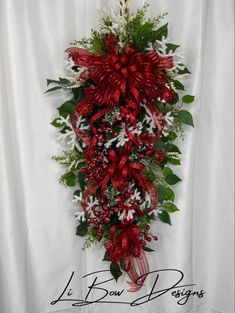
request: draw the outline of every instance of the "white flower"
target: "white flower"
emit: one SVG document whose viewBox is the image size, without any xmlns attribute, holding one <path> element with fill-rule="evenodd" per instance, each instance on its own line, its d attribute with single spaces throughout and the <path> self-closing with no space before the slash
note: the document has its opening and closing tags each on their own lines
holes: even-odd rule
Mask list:
<svg viewBox="0 0 235 313">
<path fill-rule="evenodd" d="M 85 215 L 85 213 L 83 212 L 75 212 L 76 221 L 77 220 L 81 221 L 79 220 L 84 221 L 86 220 Z"/>
<path fill-rule="evenodd" d="M 171 112 L 168 112 L 165 116 L 165 122 L 166 122 L 163 132 L 163 136 L 166 136 L 164 137 L 168 136 L 169 133 L 172 126 L 174 122 L 174 118 L 175 117 L 171 116 Z"/>
<path fill-rule="evenodd" d="M 140 209 L 143 210 L 150 208 L 151 203 L 149 193 L 146 192 L 145 194 L 145 198 L 144 202 L 140 205 Z"/>
<path fill-rule="evenodd" d="M 145 108 L 147 114 L 146 114 L 144 119 L 143 119 L 142 123 L 146 123 L 147 125 L 147 129 L 149 133 L 153 134 L 155 129 L 156 129 L 156 126 L 151 114 L 147 107 L 143 104 L 140 105 Z"/>
<path fill-rule="evenodd" d="M 77 137 L 69 120 L 70 118 L 68 115 L 66 119 L 64 117 L 60 116 L 59 120 L 58 118 L 58 123 L 62 125 L 65 124 L 69 129 L 66 130 L 65 133 L 58 133 L 57 136 L 57 140 L 59 140 L 62 144 L 66 144 L 68 145 L 70 149 L 74 149 L 74 147 L 78 147 L 77 148 L 80 152 L 84 152 L 78 142 Z"/>
<path fill-rule="evenodd" d="M 128 142 L 130 138 L 129 137 L 126 131 L 126 127 L 121 127 L 121 130 L 119 134 L 115 137 L 106 142 L 104 146 L 108 149 L 112 144 L 113 142 L 117 142 L 116 145 L 117 148 L 122 147 L 124 146 L 126 142 Z M 142 131 L 143 126 L 141 122 L 139 122 L 134 126 L 132 126 L 127 128 L 129 132 L 135 135 L 140 135 Z"/>
<path fill-rule="evenodd" d="M 129 205 L 130 203 L 130 201 L 141 201 L 140 193 L 135 187 L 134 192 L 134 194 L 129 198 L 125 201 L 125 205 Z"/>
<path fill-rule="evenodd" d="M 119 220 L 123 221 L 125 219 L 128 221 L 132 219 L 133 219 L 133 215 L 135 212 L 135 210 L 133 209 L 131 210 L 127 210 L 129 211 L 124 210 L 121 214 L 120 212 L 118 213 L 119 219 Z"/>
<path fill-rule="evenodd" d="M 83 123 L 87 121 L 81 116 L 80 115 L 77 121 L 77 127 L 82 130 L 86 130 L 89 129 L 89 125 L 84 125 Z"/>
</svg>

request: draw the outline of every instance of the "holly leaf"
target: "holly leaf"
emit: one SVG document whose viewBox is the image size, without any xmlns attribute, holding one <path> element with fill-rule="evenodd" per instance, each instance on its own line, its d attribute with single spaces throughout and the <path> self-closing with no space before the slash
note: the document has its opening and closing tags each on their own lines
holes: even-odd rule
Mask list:
<svg viewBox="0 0 235 313">
<path fill-rule="evenodd" d="M 196 96 L 189 95 L 185 95 L 182 99 L 183 103 L 188 104 L 192 103 L 194 101 L 195 97 Z"/>
<path fill-rule="evenodd" d="M 167 175 L 166 178 L 166 182 L 170 185 L 174 185 L 178 183 L 178 182 L 182 180 L 176 175 L 172 173 L 172 174 Z"/>
<path fill-rule="evenodd" d="M 158 214 L 159 219 L 163 222 L 168 224 L 171 225 L 171 221 L 170 216 L 168 213 L 169 212 L 163 211 L 162 212 Z"/>
<path fill-rule="evenodd" d="M 193 127 L 194 127 L 193 118 L 190 112 L 186 111 L 187 110 L 182 110 L 178 112 L 177 116 L 180 121 L 181 122 L 187 125 L 189 125 Z"/>
<path fill-rule="evenodd" d="M 164 204 L 164 206 L 165 210 L 169 213 L 173 213 L 179 211 L 179 210 L 175 204 L 168 202 Z"/>
<path fill-rule="evenodd" d="M 110 271 L 112 275 L 115 279 L 117 281 L 118 279 L 122 274 L 119 264 L 116 262 L 112 262 L 110 265 Z"/>
<path fill-rule="evenodd" d="M 87 233 L 88 232 L 89 222 L 87 221 L 82 221 L 84 222 L 80 222 L 80 223 L 77 227 L 76 231 L 76 235 L 84 237 Z"/>
<path fill-rule="evenodd" d="M 185 90 L 185 88 L 183 84 L 179 81 L 178 80 L 174 80 L 173 82 L 176 89 L 181 90 Z"/>
</svg>

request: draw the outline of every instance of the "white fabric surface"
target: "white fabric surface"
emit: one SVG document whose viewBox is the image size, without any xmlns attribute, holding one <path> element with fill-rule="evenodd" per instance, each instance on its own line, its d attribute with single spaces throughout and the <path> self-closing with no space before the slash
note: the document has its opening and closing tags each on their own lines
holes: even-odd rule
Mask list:
<svg viewBox="0 0 235 313">
<path fill-rule="evenodd" d="M 170 37 L 172 42 L 181 44 L 185 52 L 185 62 L 194 74 L 184 80 L 188 91 L 198 98 L 191 108 L 195 121 L 195 129 L 186 128 L 186 138 L 180 145 L 183 154 L 182 166 L 176 169 L 183 180 L 176 188 L 176 202 L 182 211 L 172 216 L 173 227 L 157 223 L 154 227 L 160 239 L 155 246 L 156 252 L 149 256 L 151 269 L 176 268 L 185 273 L 185 284 L 195 283 L 198 290 L 205 289 L 206 295 L 201 299 L 190 299 L 185 306 L 179 306 L 173 297 L 165 296 L 138 307 L 131 307 L 119 304 L 95 304 L 81 308 L 72 308 L 70 303 L 59 303 L 54 306 L 49 305 L 60 293 L 72 271 L 76 272 L 76 278 L 96 270 L 107 269 L 107 264 L 100 262 L 104 251 L 97 247 L 85 252 L 81 251 L 82 240 L 75 235 L 76 224 L 73 215 L 72 192 L 56 182 L 63 169 L 49 158 L 62 150 L 55 138 L 55 130 L 50 123 L 64 98 L 63 94 L 44 95 L 46 78 L 56 78 L 63 73 L 64 51 L 71 41 L 89 33 L 91 27 L 96 27 L 96 10 L 105 6 L 109 7 L 117 5 L 117 0 L 0 0 L 0 126 L 0 207 L 0 313 L 45 313 L 49 312 L 72 313 L 128 312 L 143 313 L 233 313 L 233 307 L 233 155 L 233 48 L 233 0 L 151 0 L 150 14 L 154 16 L 165 11 L 169 12 Z M 88 281 L 79 279 L 74 281 L 74 287 L 81 295 L 86 293 Z M 127 284 L 122 280 L 116 285 L 110 283 L 111 289 L 127 289 Z M 134 0 L 134 8 L 142 5 L 144 1 Z M 129 300 L 134 299 L 136 295 L 126 294 Z"/>
</svg>

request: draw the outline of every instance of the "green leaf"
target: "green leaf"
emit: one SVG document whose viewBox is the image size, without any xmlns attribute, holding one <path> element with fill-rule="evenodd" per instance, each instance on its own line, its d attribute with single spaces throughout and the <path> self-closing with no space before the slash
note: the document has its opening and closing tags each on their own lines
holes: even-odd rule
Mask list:
<svg viewBox="0 0 235 313">
<path fill-rule="evenodd" d="M 166 178 L 166 182 L 170 185 L 174 185 L 180 181 L 182 180 L 176 175 L 174 174 L 169 174 Z"/>
<path fill-rule="evenodd" d="M 57 87 L 53 87 L 47 90 L 45 93 L 48 93 L 53 91 L 58 90 L 62 88 L 61 86 L 55 86 Z"/>
<path fill-rule="evenodd" d="M 158 187 L 157 185 L 158 199 L 160 203 L 163 203 L 166 198 L 166 188 L 163 186 L 159 185 Z"/>
<path fill-rule="evenodd" d="M 178 80 L 174 80 L 173 82 L 176 89 L 181 90 L 185 90 L 185 88 L 183 84 L 179 81 Z"/>
<path fill-rule="evenodd" d="M 169 188 L 166 188 L 166 200 L 173 201 L 175 200 L 175 196 L 174 192 L 171 188 L 167 187 Z"/>
<path fill-rule="evenodd" d="M 164 207 L 167 212 L 172 213 L 179 211 L 179 210 L 175 204 L 168 202 L 164 204 Z"/>
<path fill-rule="evenodd" d="M 173 141 L 177 138 L 177 134 L 174 132 L 170 132 L 167 137 L 167 138 L 169 141 Z"/>
<path fill-rule="evenodd" d="M 72 113 L 75 107 L 76 104 L 77 103 L 71 100 L 69 101 L 68 101 L 61 105 L 58 109 L 59 112 L 61 116 L 63 116 L 65 118 Z"/>
<path fill-rule="evenodd" d="M 183 70 L 179 70 L 178 73 L 180 75 L 190 74 L 191 73 L 186 66 Z M 181 64 L 179 65 L 183 66 L 185 65 Z"/>
<path fill-rule="evenodd" d="M 68 79 L 64 78 L 59 78 L 59 80 L 55 80 L 47 79 L 47 86 L 49 86 L 51 84 L 62 84 L 60 85 L 65 84 L 66 84 L 70 81 Z"/>
<path fill-rule="evenodd" d="M 89 222 L 87 221 L 82 221 L 84 222 L 79 222 L 81 223 L 77 226 L 76 235 L 84 237 L 87 233 L 89 225 Z"/>
<path fill-rule="evenodd" d="M 158 215 L 159 219 L 163 222 L 168 224 L 171 225 L 171 221 L 170 216 L 168 213 L 169 212 L 163 211 L 159 214 Z"/>
<path fill-rule="evenodd" d="M 73 196 L 75 196 L 79 197 L 81 195 L 82 191 L 80 190 L 76 190 L 75 192 L 74 190 Z"/>
<path fill-rule="evenodd" d="M 174 105 L 178 103 L 179 101 L 179 96 L 180 95 L 176 94 L 171 104 Z"/>
<path fill-rule="evenodd" d="M 47 86 L 48 86 L 53 83 L 54 85 L 54 83 L 59 84 L 59 81 L 55 80 L 47 79 Z"/>
<path fill-rule="evenodd" d="M 73 187 L 75 186 L 77 181 L 76 176 L 73 172 L 70 172 L 66 174 L 63 177 L 65 182 L 68 187 Z"/>
<path fill-rule="evenodd" d="M 166 114 L 167 113 L 167 109 L 165 104 L 161 102 L 157 101 L 154 102 L 156 103 L 158 108 L 162 113 Z"/>
<path fill-rule="evenodd" d="M 169 43 L 166 44 L 167 47 L 166 52 L 169 53 L 170 51 L 174 51 L 173 52 L 179 47 L 181 46 L 175 44 Z"/>
<path fill-rule="evenodd" d="M 193 102 L 195 98 L 195 96 L 189 95 L 185 95 L 182 99 L 183 103 L 184 103 L 188 104 Z"/>
<path fill-rule="evenodd" d="M 156 40 L 162 40 L 162 37 L 166 37 L 165 38 L 168 36 L 168 23 L 164 25 L 157 30 L 156 29 L 155 36 Z"/>
<path fill-rule="evenodd" d="M 171 169 L 167 167 L 164 167 L 163 171 L 163 175 L 166 177 L 173 173 Z"/>
<path fill-rule="evenodd" d="M 166 151 L 168 152 L 172 152 L 181 154 L 181 152 L 177 146 L 173 144 L 169 143 L 166 145 Z"/>
<path fill-rule="evenodd" d="M 193 118 L 190 112 L 189 112 L 185 110 L 182 110 L 178 112 L 177 116 L 180 121 L 181 122 L 183 123 L 191 126 L 194 127 Z"/>
<path fill-rule="evenodd" d="M 179 159 L 171 157 L 167 157 L 167 160 L 170 164 L 175 165 L 181 165 L 181 161 Z"/>
<path fill-rule="evenodd" d="M 146 246 L 142 248 L 144 249 L 143 250 L 147 252 L 154 252 L 156 251 Z"/>
<path fill-rule="evenodd" d="M 117 282 L 118 278 L 122 275 L 122 272 L 121 272 L 119 264 L 116 262 L 112 262 L 110 265 L 110 271 L 112 275 L 115 279 Z"/>
<path fill-rule="evenodd" d="M 158 140 L 154 146 L 154 150 L 156 151 L 161 150 L 165 150 L 166 146 L 165 142 L 163 142 L 160 138 L 159 142 Z"/>
<path fill-rule="evenodd" d="M 84 191 L 85 189 L 85 180 L 86 176 L 84 172 L 83 174 L 80 170 L 80 172 L 78 172 L 78 180 L 81 190 Z"/>
<path fill-rule="evenodd" d="M 64 126 L 64 123 L 61 123 L 61 122 L 60 118 L 58 118 L 54 119 L 51 123 L 51 125 L 52 125 L 57 128 L 60 128 Z"/>
</svg>

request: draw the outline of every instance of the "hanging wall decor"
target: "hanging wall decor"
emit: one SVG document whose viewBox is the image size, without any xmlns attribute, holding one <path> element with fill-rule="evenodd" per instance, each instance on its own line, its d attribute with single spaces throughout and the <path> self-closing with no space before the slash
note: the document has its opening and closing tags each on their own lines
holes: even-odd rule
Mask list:
<svg viewBox="0 0 235 313">
<path fill-rule="evenodd" d="M 77 235 L 84 237 L 83 250 L 101 241 L 104 248 L 104 261 L 110 262 L 110 272 L 117 280 L 124 270 L 129 276 L 130 291 L 138 291 L 143 285 L 149 269 L 147 253 L 153 252 L 150 245 L 152 240 L 157 240 L 157 225 L 161 222 L 171 224 L 170 214 L 179 210 L 174 203 L 175 198 L 173 186 L 182 180 L 173 172 L 174 166 L 180 165 L 180 150 L 174 142 L 176 138 L 184 136 L 184 124 L 193 126 L 193 118 L 189 111 L 183 108 L 194 101 L 194 97 L 185 93 L 185 89 L 180 79 L 185 75 L 190 73 L 182 61 L 182 54 L 178 45 L 168 42 L 168 24 L 164 23 L 165 13 L 153 19 L 146 18 L 147 4 L 131 16 L 130 12 L 130 1 L 122 0 L 120 12 L 116 15 L 113 10 L 109 13 L 104 12 L 100 14 L 100 31 L 92 30 L 91 37 L 74 41 L 66 51 L 67 56 L 66 65 L 69 75 L 55 80 L 47 80 L 50 92 L 59 89 L 68 93 L 71 99 L 62 104 L 58 109 L 58 116 L 51 124 L 58 128 L 58 137 L 64 146 L 64 154 L 53 158 L 67 168 L 60 180 L 63 184 L 74 189 L 73 201 L 77 206 Z M 158 237 L 164 237 L 163 232 Z"/>
</svg>

